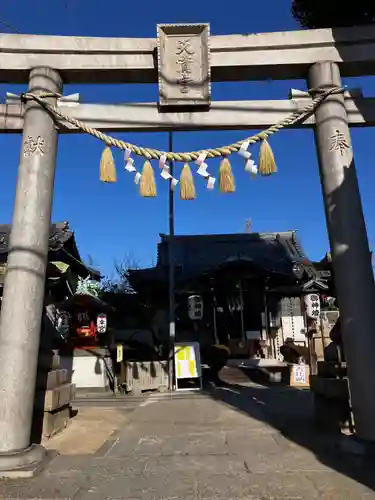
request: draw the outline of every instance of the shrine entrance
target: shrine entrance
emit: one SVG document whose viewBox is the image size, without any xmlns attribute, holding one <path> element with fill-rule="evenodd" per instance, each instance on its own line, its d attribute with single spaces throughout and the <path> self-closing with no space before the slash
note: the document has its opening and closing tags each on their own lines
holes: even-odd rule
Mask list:
<svg viewBox="0 0 375 500">
<path fill-rule="evenodd" d="M 30 432 L 46 267 L 58 133 L 88 133 L 106 145 L 101 162 L 101 180 L 108 183 L 116 181 L 116 172 L 110 147 L 119 148 L 124 151 L 127 170 L 132 173 L 142 196 L 156 196 L 155 175 L 152 160 L 172 191 L 179 189 L 183 199 L 194 199 L 194 170 L 198 182 L 205 182 L 209 191 L 218 186 L 222 192 L 233 192 L 233 174 L 229 161 L 230 155 L 239 154 L 244 160 L 244 169 L 251 175 L 272 175 L 277 169 L 269 141 L 271 136 L 286 127 L 309 126 L 314 128 L 334 272 L 346 349 L 352 402 L 358 437 L 375 442 L 374 285 L 370 254 L 349 133 L 349 125 L 374 125 L 375 111 L 370 99 L 355 97 L 341 86 L 341 77 L 374 74 L 375 55 L 373 50 L 375 27 L 346 28 L 334 31 L 326 30 L 248 35 L 211 36 L 207 24 L 195 25 L 159 25 L 157 39 L 110 39 L 73 37 L 17 35 L 0 35 L 0 81 L 7 83 L 29 83 L 28 92 L 20 96 L 8 93 L 6 105 L 0 105 L 0 132 L 21 132 L 23 136 L 0 324 L 0 389 L 2 396 L 0 424 L 0 470 L 9 470 L 40 461 L 44 455 L 43 447 L 30 445 Z M 263 129 L 261 133 L 241 138 L 237 143 L 191 152 L 165 152 L 124 142 L 108 135 L 109 131 L 166 130 Z M 210 82 L 270 79 L 307 78 L 309 92 L 292 91 L 290 100 L 278 101 L 210 102 Z M 153 83 L 159 81 L 159 103 L 140 105 L 79 104 L 79 95 L 62 96 L 63 83 Z M 209 159 L 222 157 L 218 182 L 209 164 Z M 258 166 L 251 153 L 251 145 L 261 142 Z M 134 159 L 138 155 L 146 160 L 140 172 Z M 174 344 L 174 323 L 171 315 L 170 338 Z"/>
</svg>

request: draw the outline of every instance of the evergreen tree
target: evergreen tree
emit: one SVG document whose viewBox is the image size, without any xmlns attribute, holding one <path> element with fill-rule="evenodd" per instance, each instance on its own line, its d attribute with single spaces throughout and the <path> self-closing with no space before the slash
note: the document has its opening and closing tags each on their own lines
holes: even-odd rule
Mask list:
<svg viewBox="0 0 375 500">
<path fill-rule="evenodd" d="M 375 0 L 357 0 L 354 2 L 346 5 L 342 0 L 292 0 L 292 13 L 295 19 L 299 22 L 302 27 L 312 29 L 321 28 L 340 27 L 370 24 L 375 23 Z"/>
</svg>

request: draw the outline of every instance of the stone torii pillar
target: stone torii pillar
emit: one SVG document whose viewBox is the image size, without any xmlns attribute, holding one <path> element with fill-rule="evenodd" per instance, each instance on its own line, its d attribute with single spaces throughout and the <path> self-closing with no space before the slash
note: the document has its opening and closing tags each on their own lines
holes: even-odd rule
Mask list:
<svg viewBox="0 0 375 500">
<path fill-rule="evenodd" d="M 6 471 L 17 469 L 40 462 L 45 454 L 43 446 L 31 445 L 30 440 L 42 313 L 43 308 L 48 250 L 58 134 L 53 118 L 35 102 L 30 101 L 26 104 L 24 126 L 12 226 L 10 234 L 7 267 L 0 320 L 0 476 L 6 475 Z M 37 93 L 46 92 L 61 92 L 62 84 L 59 74 L 50 68 L 39 67 L 31 70 L 29 80 L 29 92 Z M 55 103 L 53 97 L 46 102 Z"/>
<path fill-rule="evenodd" d="M 340 312 L 352 403 L 355 419 L 357 437 L 375 442 L 375 299 L 374 282 L 371 259 L 354 160 L 351 145 L 343 94 L 337 94 L 329 97 L 315 110 L 316 119 L 315 134 L 327 224 L 333 263 L 334 276 Z M 308 79 L 310 88 L 328 88 L 342 85 L 338 64 L 330 62 L 320 62 L 310 67 Z"/>
</svg>

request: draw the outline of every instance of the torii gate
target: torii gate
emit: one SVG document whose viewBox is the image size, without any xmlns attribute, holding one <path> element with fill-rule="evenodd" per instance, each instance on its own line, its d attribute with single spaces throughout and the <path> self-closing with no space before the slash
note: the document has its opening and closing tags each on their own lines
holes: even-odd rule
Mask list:
<svg viewBox="0 0 375 500">
<path fill-rule="evenodd" d="M 184 72 L 180 101 L 173 89 L 173 82 L 164 77 L 160 103 L 165 107 L 162 111 L 157 104 L 100 105 L 82 104 L 69 108 L 62 98 L 58 104 L 66 115 L 80 119 L 97 129 L 119 131 L 209 129 L 238 129 L 259 128 L 272 125 L 311 99 L 310 95 L 294 93 L 291 100 L 209 103 L 209 78 L 214 81 L 307 78 L 310 89 L 341 87 L 341 76 L 375 75 L 375 27 L 313 30 L 246 35 L 210 36 L 207 29 L 173 26 L 159 33 L 159 51 L 156 39 L 129 39 L 20 35 L 0 35 L 0 81 L 8 83 L 29 83 L 29 92 L 36 94 L 43 92 L 61 93 L 63 83 L 153 83 L 163 78 L 159 65 L 164 64 L 166 72 L 171 71 L 165 56 L 170 37 L 198 36 L 198 48 L 202 49 L 198 97 L 189 102 L 188 86 L 191 82 L 191 72 Z M 0 324 L 0 473 L 41 461 L 45 453 L 41 446 L 29 446 L 48 247 L 58 134 L 78 131 L 65 123 L 55 124 L 54 117 L 35 101 L 9 103 L 0 107 L 0 131 L 5 132 L 22 132 L 23 136 Z M 329 95 L 303 125 L 314 127 L 329 237 L 346 349 L 352 401 L 358 437 L 375 442 L 375 374 L 374 285 L 370 254 L 354 162 L 351 152 L 348 160 L 330 143 L 335 130 L 350 144 L 349 125 L 370 126 L 375 124 L 375 101 L 348 93 Z M 56 98 L 47 98 L 45 102 L 56 104 Z M 29 145 L 42 144 L 42 151 Z"/>
</svg>

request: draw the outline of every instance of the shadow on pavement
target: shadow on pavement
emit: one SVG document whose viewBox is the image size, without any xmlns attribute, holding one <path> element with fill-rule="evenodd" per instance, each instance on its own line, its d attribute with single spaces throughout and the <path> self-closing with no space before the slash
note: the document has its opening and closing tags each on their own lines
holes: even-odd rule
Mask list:
<svg viewBox="0 0 375 500">
<path fill-rule="evenodd" d="M 342 452 L 337 446 L 339 434 L 329 433 L 318 428 L 314 422 L 313 396 L 309 390 L 302 390 L 279 384 L 259 385 L 242 385 L 240 381 L 224 381 L 220 386 L 211 386 L 205 387 L 205 391 L 215 400 L 224 403 L 241 412 L 266 423 L 276 429 L 288 440 L 312 452 L 322 464 L 362 484 L 375 491 L 375 457 L 365 457 Z"/>
</svg>

